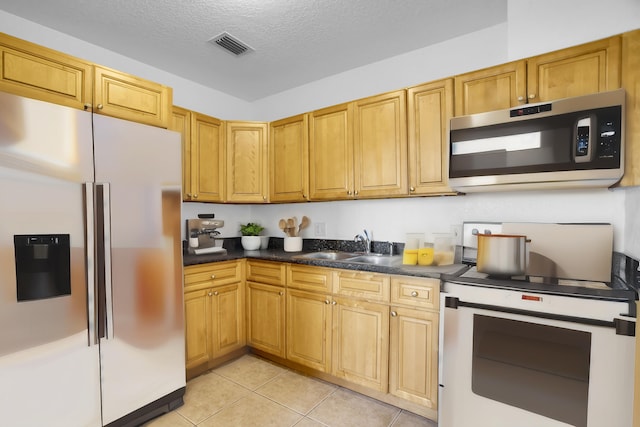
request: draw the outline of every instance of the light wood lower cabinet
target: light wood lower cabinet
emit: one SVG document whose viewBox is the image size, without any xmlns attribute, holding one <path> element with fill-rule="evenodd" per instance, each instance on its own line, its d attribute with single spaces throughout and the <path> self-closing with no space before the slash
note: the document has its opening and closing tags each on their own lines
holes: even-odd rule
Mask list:
<svg viewBox="0 0 640 427">
<path fill-rule="evenodd" d="M 285 347 L 285 288 L 281 286 L 276 286 L 253 282 L 247 282 L 247 344 L 251 347 L 258 349 L 283 358 L 286 356 Z"/>
<path fill-rule="evenodd" d="M 332 374 L 345 380 L 384 392 L 388 390 L 389 321 L 389 306 L 380 304 L 346 298 L 334 297 L 336 303 L 333 307 L 333 331 Z"/>
<path fill-rule="evenodd" d="M 242 279 L 242 260 L 185 267 L 185 342 L 187 378 L 191 378 L 210 368 L 214 360 L 246 347 L 245 319 L 245 294 Z"/>
<path fill-rule="evenodd" d="M 438 380 L 439 306 L 439 296 L 440 280 L 433 279 L 399 276 L 392 276 L 391 282 L 390 344 L 389 377 L 389 393 L 433 410 L 437 412 Z"/>
<path fill-rule="evenodd" d="M 277 262 L 269 262 L 253 260 L 248 260 L 246 264 L 246 285 L 247 337 L 247 344 L 251 347 L 284 358 L 286 354 L 285 341 L 285 310 L 286 306 L 284 282 L 285 278 L 285 264 Z"/>
<path fill-rule="evenodd" d="M 287 359 L 322 372 L 330 372 L 331 366 L 331 340 L 332 322 L 331 318 L 332 306 L 332 300 L 330 295 L 309 292 L 288 288 L 287 293 L 287 348 L 286 355 Z"/>
<path fill-rule="evenodd" d="M 438 313 L 434 312 L 391 306 L 390 335 L 389 388 L 389 393 L 435 410 L 437 406 L 438 382 Z"/>
</svg>

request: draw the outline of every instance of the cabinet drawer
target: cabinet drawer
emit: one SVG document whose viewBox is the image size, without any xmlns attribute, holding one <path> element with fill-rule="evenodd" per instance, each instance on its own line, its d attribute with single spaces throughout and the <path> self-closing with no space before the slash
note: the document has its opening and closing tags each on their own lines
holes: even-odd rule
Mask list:
<svg viewBox="0 0 640 427">
<path fill-rule="evenodd" d="M 319 267 L 315 267 L 296 265 L 289 265 L 287 269 L 287 285 L 290 287 L 305 290 L 324 292 L 331 292 L 332 286 L 332 275 L 331 270 Z"/>
<path fill-rule="evenodd" d="M 439 309 L 439 295 L 440 281 L 437 279 L 427 279 L 399 276 L 391 277 L 391 302 L 394 304 L 401 304 L 435 310 Z"/>
<path fill-rule="evenodd" d="M 246 266 L 246 276 L 247 280 L 264 283 L 283 286 L 285 279 L 285 264 L 278 262 L 269 262 L 248 260 Z"/>
<path fill-rule="evenodd" d="M 390 277 L 386 275 L 368 272 L 351 271 L 341 270 L 335 272 L 334 289 L 335 294 L 367 299 L 376 301 L 389 302 L 390 292 Z"/>
<path fill-rule="evenodd" d="M 184 271 L 185 277 L 185 287 L 192 286 L 200 287 L 200 285 L 205 287 L 223 285 L 233 283 L 242 280 L 242 275 L 241 262 L 237 261 L 227 261 L 229 262 L 210 263 L 199 265 L 185 267 Z"/>
</svg>

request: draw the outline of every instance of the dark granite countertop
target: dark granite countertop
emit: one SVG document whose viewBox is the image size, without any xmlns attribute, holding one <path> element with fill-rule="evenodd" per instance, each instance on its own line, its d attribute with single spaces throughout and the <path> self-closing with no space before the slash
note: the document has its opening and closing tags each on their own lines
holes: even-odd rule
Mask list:
<svg viewBox="0 0 640 427">
<path fill-rule="evenodd" d="M 366 271 L 389 274 L 433 278 L 439 279 L 441 275 L 458 275 L 469 267 L 461 263 L 445 266 L 414 266 L 410 265 L 386 266 L 338 261 L 314 259 L 300 259 L 296 256 L 321 250 L 334 250 L 357 251 L 358 248 L 336 248 L 329 244 L 323 247 L 319 247 L 312 245 L 303 248 L 302 252 L 286 252 L 275 242 L 271 242 L 268 250 L 244 251 L 238 243 L 225 241 L 224 246 L 227 250 L 227 254 L 206 254 L 196 255 L 185 252 L 183 256 L 183 264 L 186 266 L 246 258 L 251 259 L 292 263 L 315 266 L 362 271 Z"/>
</svg>

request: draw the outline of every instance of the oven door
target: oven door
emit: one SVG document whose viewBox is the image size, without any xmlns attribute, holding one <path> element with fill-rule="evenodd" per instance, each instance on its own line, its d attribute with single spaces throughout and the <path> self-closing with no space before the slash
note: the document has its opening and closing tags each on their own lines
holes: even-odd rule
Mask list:
<svg viewBox="0 0 640 427">
<path fill-rule="evenodd" d="M 440 390 L 439 427 L 521 427 L 572 426 L 591 427 L 632 425 L 633 372 L 635 337 L 616 334 L 616 328 L 589 324 L 583 319 L 559 319 L 541 317 L 519 310 L 511 312 L 503 307 L 497 308 L 456 298 L 457 308 L 447 307 L 449 294 L 442 293 L 441 299 Z"/>
</svg>

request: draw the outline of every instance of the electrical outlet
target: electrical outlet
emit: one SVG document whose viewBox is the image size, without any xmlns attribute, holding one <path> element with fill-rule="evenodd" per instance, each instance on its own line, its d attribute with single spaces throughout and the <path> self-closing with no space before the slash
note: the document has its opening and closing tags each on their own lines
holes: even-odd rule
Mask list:
<svg viewBox="0 0 640 427">
<path fill-rule="evenodd" d="M 314 231 L 315 237 L 326 237 L 326 223 L 320 222 L 314 224 Z"/>
<path fill-rule="evenodd" d="M 462 238 L 463 239 L 462 225 L 461 224 L 457 224 L 455 225 L 450 225 L 450 233 L 454 236 L 455 242 L 455 244 L 459 246 L 463 244 Z"/>
</svg>

